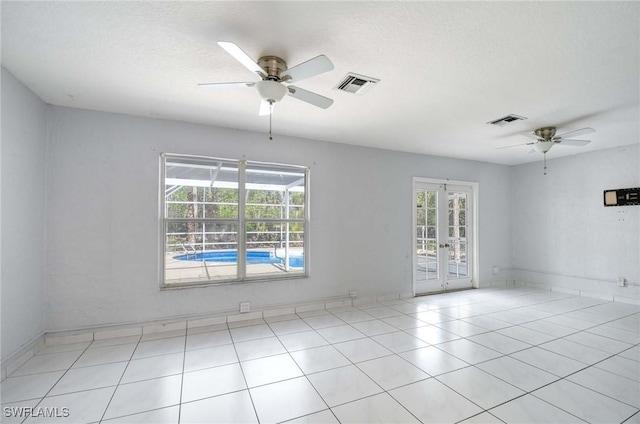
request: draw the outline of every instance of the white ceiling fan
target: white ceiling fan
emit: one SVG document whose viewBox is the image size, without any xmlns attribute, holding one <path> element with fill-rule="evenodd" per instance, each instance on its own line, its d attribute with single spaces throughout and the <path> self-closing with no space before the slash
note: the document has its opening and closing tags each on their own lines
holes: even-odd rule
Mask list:
<svg viewBox="0 0 640 424">
<path fill-rule="evenodd" d="M 334 100 L 289 84 L 309 78 L 334 69 L 332 62 L 324 55 L 320 55 L 293 67 L 289 68 L 284 60 L 276 56 L 263 56 L 256 62 L 234 43 L 228 42 L 218 42 L 218 44 L 243 65 L 252 72 L 258 75 L 260 81 L 213 83 L 203 83 L 198 85 L 203 88 L 212 89 L 234 87 L 256 87 L 262 101 L 258 115 L 268 115 L 272 113 L 274 104 L 282 100 L 286 94 L 302 101 L 324 109 L 332 105 Z"/>
<path fill-rule="evenodd" d="M 571 131 L 556 135 L 556 127 L 543 127 L 537 129 L 532 133 L 523 133 L 523 135 L 534 140 L 535 141 L 510 146 L 500 147 L 499 149 L 530 145 L 532 145 L 534 149 L 530 152 L 539 152 L 544 154 L 544 175 L 546 175 L 546 154 L 555 144 L 569 146 L 580 147 L 588 145 L 591 141 L 589 140 L 575 139 L 571 138 L 593 133 L 596 131 L 593 128 L 587 127 Z"/>
</svg>

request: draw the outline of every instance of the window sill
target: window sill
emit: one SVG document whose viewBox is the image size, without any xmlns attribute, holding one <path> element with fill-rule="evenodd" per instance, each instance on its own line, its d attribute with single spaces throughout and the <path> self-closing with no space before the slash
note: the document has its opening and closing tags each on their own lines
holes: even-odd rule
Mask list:
<svg viewBox="0 0 640 424">
<path fill-rule="evenodd" d="M 196 282 L 166 284 L 162 283 L 159 290 L 163 291 L 183 289 L 194 288 L 201 288 L 215 286 L 240 285 L 250 283 L 257 283 L 272 282 L 286 280 L 305 279 L 309 278 L 309 273 L 299 273 L 298 274 L 286 275 L 279 275 L 277 278 L 265 276 L 250 277 L 243 280 L 211 280 Z"/>
</svg>

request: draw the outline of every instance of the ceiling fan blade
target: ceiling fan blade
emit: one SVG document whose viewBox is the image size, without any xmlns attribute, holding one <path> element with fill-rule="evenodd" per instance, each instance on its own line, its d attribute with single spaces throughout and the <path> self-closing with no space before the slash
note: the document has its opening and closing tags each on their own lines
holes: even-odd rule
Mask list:
<svg viewBox="0 0 640 424">
<path fill-rule="evenodd" d="M 585 146 L 591 142 L 590 140 L 566 139 L 562 138 L 559 142 L 563 145 L 570 146 L 574 146 L 578 147 Z"/>
<path fill-rule="evenodd" d="M 269 115 L 272 111 L 272 109 L 273 105 L 272 105 L 268 102 L 264 100 L 262 100 L 260 106 L 259 112 L 259 116 L 265 116 Z"/>
<path fill-rule="evenodd" d="M 297 99 L 308 103 L 321 108 L 326 109 L 332 105 L 333 100 L 315 93 L 293 86 L 288 86 L 289 95 Z"/>
<path fill-rule="evenodd" d="M 333 63 L 324 55 L 320 55 L 286 70 L 281 77 L 285 82 L 296 82 L 334 69 Z"/>
<path fill-rule="evenodd" d="M 230 42 L 218 42 L 218 45 L 224 49 L 244 66 L 251 71 L 259 75 L 267 75 L 267 72 L 261 67 L 249 56 L 235 44 Z"/>
<path fill-rule="evenodd" d="M 522 133 L 520 134 L 531 139 L 538 141 L 540 138 L 540 137 L 533 133 Z"/>
<path fill-rule="evenodd" d="M 198 84 L 199 87 L 207 89 L 224 89 L 228 88 L 247 87 L 251 87 L 256 84 L 253 82 L 227 82 L 225 83 L 204 83 Z"/>
<path fill-rule="evenodd" d="M 509 148 L 522 146 L 531 145 L 535 144 L 535 142 L 531 142 L 527 143 L 523 143 L 514 145 L 499 147 L 495 149 L 504 149 Z"/>
<path fill-rule="evenodd" d="M 575 137 L 588 134 L 595 132 L 596 131 L 592 128 L 587 127 L 585 128 L 579 129 L 560 134 L 556 136 L 559 137 L 563 139 Z"/>
</svg>

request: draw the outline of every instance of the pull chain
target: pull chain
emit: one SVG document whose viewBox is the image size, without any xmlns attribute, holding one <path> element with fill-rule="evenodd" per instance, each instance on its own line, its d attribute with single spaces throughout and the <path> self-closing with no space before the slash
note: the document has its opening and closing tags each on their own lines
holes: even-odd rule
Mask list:
<svg viewBox="0 0 640 424">
<path fill-rule="evenodd" d="M 273 101 L 270 101 L 269 104 L 269 140 L 272 140 L 272 123 L 273 105 Z"/>
<path fill-rule="evenodd" d="M 543 153 L 544 159 L 544 175 L 547 175 L 547 171 L 546 158 L 546 152 Z"/>
</svg>

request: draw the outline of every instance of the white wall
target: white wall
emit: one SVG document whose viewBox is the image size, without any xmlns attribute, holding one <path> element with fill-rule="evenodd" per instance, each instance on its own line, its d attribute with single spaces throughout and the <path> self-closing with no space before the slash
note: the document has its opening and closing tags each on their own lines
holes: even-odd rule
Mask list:
<svg viewBox="0 0 640 424">
<path fill-rule="evenodd" d="M 2 228 L 1 247 L 1 355 L 3 360 L 44 332 L 45 267 L 44 260 L 45 230 L 44 226 L 45 212 L 45 161 L 46 139 L 46 105 L 2 67 L 1 74 L 2 83 L 1 94 L 2 109 L 1 208 L 1 224 Z"/>
<path fill-rule="evenodd" d="M 548 161 L 548 175 L 544 176 L 541 162 L 514 167 L 512 189 L 513 258 L 514 276 L 517 280 L 536 283 L 589 293 L 640 299 L 638 283 L 640 279 L 640 206 L 603 207 L 603 191 L 609 189 L 640 187 L 640 144 L 628 146 L 575 155 Z M 631 285 L 620 289 L 614 282 L 619 275 L 631 281 Z"/>
<path fill-rule="evenodd" d="M 640 186 L 639 145 L 577 155 L 549 161 L 549 175 L 543 177 L 541 162 L 511 167 L 276 136 L 270 143 L 265 134 L 112 114 L 47 106 L 2 68 L 2 199 L 1 203 L 2 359 L 43 332 L 229 311 L 235 310 L 239 301 L 250 300 L 256 308 L 342 296 L 355 289 L 363 296 L 411 291 L 411 180 L 415 176 L 479 182 L 480 285 L 513 279 L 586 292 L 638 298 L 638 285 L 619 288 L 612 284 L 619 275 L 637 284 L 640 280 L 640 207 L 603 208 L 602 190 Z M 185 153 L 306 165 L 311 167 L 311 278 L 167 291 L 159 291 L 158 223 L 159 157 L 160 152 Z M 507 270 L 493 276 L 493 265 Z"/>
<path fill-rule="evenodd" d="M 50 106 L 48 118 L 49 131 L 47 189 L 48 330 L 59 330 L 235 310 L 240 301 L 250 300 L 255 308 L 347 295 L 349 290 L 357 290 L 364 296 L 412 291 L 411 248 L 411 185 L 413 176 L 446 178 L 480 182 L 480 282 L 486 285 L 494 278 L 491 271 L 493 265 L 508 267 L 510 263 L 510 167 L 477 162 L 409 154 L 277 136 L 270 142 L 266 134 Z M 159 156 L 161 152 L 182 153 L 306 165 L 311 167 L 311 277 L 304 279 L 164 291 L 159 291 L 158 222 Z"/>
</svg>

